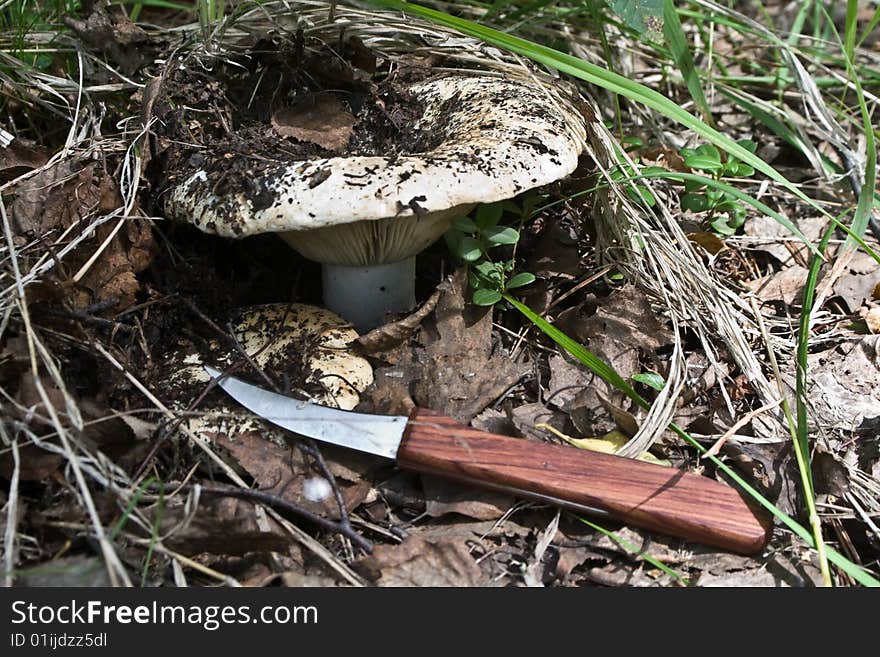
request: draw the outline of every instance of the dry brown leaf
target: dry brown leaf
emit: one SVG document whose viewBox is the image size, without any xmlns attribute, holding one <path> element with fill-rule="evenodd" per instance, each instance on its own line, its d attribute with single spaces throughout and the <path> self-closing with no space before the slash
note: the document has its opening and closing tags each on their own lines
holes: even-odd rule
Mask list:
<svg viewBox="0 0 880 657">
<path fill-rule="evenodd" d="M 642 354 L 650 358 L 660 348 L 672 343 L 672 334 L 664 322 L 656 316 L 646 296 L 633 285 L 626 285 L 605 298 L 592 297 L 580 305 L 561 312 L 555 324 L 611 366 L 625 379 L 641 371 L 642 367 L 640 363 Z M 570 364 L 558 373 L 562 378 L 556 385 L 560 391 L 569 384 L 579 387 L 572 398 L 568 400 L 565 407 L 579 434 L 589 436 L 603 435 L 619 426 L 609 410 L 624 411 L 629 403 L 625 395 L 585 368 L 578 374 Z"/>
<path fill-rule="evenodd" d="M 808 368 L 810 375 L 810 385 L 807 395 L 810 401 L 811 419 L 827 430 L 834 427 L 849 431 L 860 425 L 865 419 L 877 416 L 880 412 L 880 335 L 865 335 L 845 342 L 832 349 L 808 355 Z"/>
<path fill-rule="evenodd" d="M 839 499 L 843 499 L 845 495 L 853 489 L 849 469 L 839 456 L 830 451 L 821 444 L 817 442 L 812 456 L 811 467 L 816 492 L 820 494 L 832 495 Z"/>
<path fill-rule="evenodd" d="M 672 334 L 665 322 L 657 316 L 645 294 L 632 284 L 627 284 L 604 298 L 593 297 L 579 306 L 560 313 L 555 324 L 570 336 L 587 345 L 594 353 L 600 350 L 610 364 L 620 361 L 622 354 L 641 348 L 649 353 L 672 343 Z M 635 372 L 626 372 L 618 370 L 623 377 Z M 630 362 L 630 358 L 624 358 L 622 362 Z"/>
<path fill-rule="evenodd" d="M 765 557 L 745 557 L 729 553 L 705 553 L 688 559 L 686 564 L 689 568 L 701 571 L 694 581 L 694 585 L 702 587 L 821 587 L 822 577 L 815 558 L 810 560 L 798 559 L 781 551 L 775 551 Z"/>
<path fill-rule="evenodd" d="M 873 304 L 868 308 L 866 309 L 862 315 L 869 331 L 874 334 L 880 334 L 880 304 Z"/>
<path fill-rule="evenodd" d="M 409 339 L 422 322 L 435 308 L 440 297 L 441 292 L 438 288 L 425 303 L 414 312 L 402 319 L 378 327 L 358 338 L 356 342 L 362 353 L 381 356 L 381 352 L 386 352 L 396 348 Z"/>
<path fill-rule="evenodd" d="M 548 404 L 567 412 L 571 410 L 571 403 L 577 398 L 579 393 L 594 382 L 595 375 L 584 366 L 573 362 L 559 355 L 552 355 L 548 361 L 548 367 L 550 371 L 550 377 L 546 400 Z"/>
<path fill-rule="evenodd" d="M 347 146 L 357 120 L 351 113 L 343 102 L 333 95 L 323 94 L 311 97 L 309 101 L 303 102 L 296 106 L 282 108 L 274 113 L 271 120 L 273 128 L 282 136 L 316 144 L 330 151 L 339 151 Z"/>
<path fill-rule="evenodd" d="M 29 171 L 44 165 L 49 160 L 49 153 L 43 148 L 26 139 L 16 138 L 7 146 L 0 149 L 0 181 L 9 181 Z"/>
<path fill-rule="evenodd" d="M 545 278 L 562 275 L 568 278 L 575 278 L 582 273 L 580 258 L 577 245 L 577 236 L 559 224 L 553 221 L 541 234 L 529 250 L 524 269 L 534 273 L 541 278 Z"/>
<path fill-rule="evenodd" d="M 15 187 L 15 196 L 10 208 L 14 230 L 23 239 L 43 238 L 48 241 L 74 223 L 100 213 L 106 213 L 123 206 L 115 180 L 106 175 L 97 173 L 94 164 L 75 158 L 68 158 L 42 171 Z M 116 234 L 77 283 L 70 286 L 72 306 L 84 309 L 103 301 L 115 300 L 107 310 L 118 312 L 133 305 L 140 286 L 136 276 L 149 265 L 154 251 L 154 245 L 151 228 L 145 220 L 120 219 L 102 224 L 66 261 L 67 269 L 73 274 L 92 258 L 95 252 L 111 234 Z M 119 221 L 124 222 L 117 231 Z"/>
<path fill-rule="evenodd" d="M 351 36 L 346 43 L 346 49 L 345 56 L 347 60 L 353 66 L 373 75 L 377 69 L 377 57 L 376 53 L 366 46 L 360 38 L 356 36 Z"/>
<path fill-rule="evenodd" d="M 148 441 L 138 439 L 123 419 L 102 405 L 87 399 L 75 400 L 86 426 L 78 436 L 88 447 L 100 450 L 123 468 L 131 467 L 142 455 Z M 10 416 L 28 424 L 29 428 L 38 436 L 44 436 L 56 431 L 40 395 L 32 372 L 24 371 L 19 378 L 16 398 L 18 403 L 30 412 L 25 414 L 14 408 L 7 412 Z M 64 457 L 19 438 L 20 471 L 19 476 L 26 481 L 45 481 L 52 477 L 65 461 Z M 59 388 L 48 378 L 41 378 L 41 384 L 55 413 L 64 426 L 70 429 L 64 396 Z M 1 450 L 0 455 L 0 476 L 9 477 L 13 471 L 14 463 L 10 450 Z M 57 446 L 57 439 L 49 437 L 49 441 Z"/>
<path fill-rule="evenodd" d="M 284 551 L 292 539 L 272 518 L 266 518 L 271 530 L 263 531 L 257 521 L 254 504 L 247 501 L 226 497 L 203 495 L 199 504 L 198 512 L 187 518 L 187 512 L 183 505 L 165 506 L 160 521 L 160 534 L 167 537 L 163 543 L 176 551 L 189 555 L 205 552 L 220 555 L 240 555 L 252 552 Z M 137 526 L 130 523 L 126 528 L 134 530 Z"/>
<path fill-rule="evenodd" d="M 738 242 L 739 247 L 752 249 L 769 253 L 774 257 L 784 266 L 796 264 L 804 265 L 809 262 L 810 254 L 808 247 L 799 240 L 795 241 L 789 229 L 783 226 L 771 217 L 764 215 L 756 215 L 748 220 L 744 226 L 744 230 L 747 237 Z M 827 226 L 827 218 L 820 216 L 791 216 L 790 219 L 812 244 L 816 244 L 821 238 L 822 233 Z"/>
<path fill-rule="evenodd" d="M 385 415 L 408 415 L 415 407 L 415 403 L 411 398 L 409 388 L 411 383 L 417 377 L 417 373 L 411 365 L 395 365 L 389 367 L 379 368 L 374 371 L 374 383 L 361 394 L 361 403 L 356 409 L 360 412 L 364 412 Z"/>
<path fill-rule="evenodd" d="M 67 16 L 63 18 L 64 23 L 78 34 L 84 43 L 98 51 L 107 53 L 117 66 L 127 73 L 135 71 L 145 60 L 144 44 L 150 41 L 150 37 L 144 30 L 133 23 L 125 13 L 116 8 L 105 8 L 97 5 L 86 19 L 82 20 Z"/>
<path fill-rule="evenodd" d="M 89 269 L 80 281 L 73 296 L 73 305 L 78 308 L 87 308 L 104 301 L 115 300 L 111 307 L 114 312 L 119 312 L 134 305 L 140 285 L 136 275 L 149 265 L 155 246 L 150 226 L 145 221 L 124 219 L 125 223 L 101 255 Z M 116 226 L 111 222 L 99 227 L 95 232 L 95 239 L 88 242 L 96 249 Z M 92 249 L 85 247 L 80 250 L 83 256 L 90 256 Z"/>
<path fill-rule="evenodd" d="M 316 497 L 310 490 L 315 479 L 322 476 L 319 471 L 311 467 L 300 450 L 292 446 L 284 447 L 266 438 L 263 431 L 238 432 L 233 438 L 218 434 L 214 438 L 216 443 L 226 449 L 247 472 L 254 478 L 262 492 L 274 495 L 313 512 L 335 519 L 339 519 L 339 510 L 334 496 L 330 493 L 321 499 L 309 499 Z M 331 468 L 344 500 L 347 510 L 351 511 L 362 503 L 370 489 L 369 483 L 359 478 L 344 480 Z M 347 477 L 353 477 L 351 471 L 346 469 Z"/>
<path fill-rule="evenodd" d="M 790 443 L 757 444 L 740 442 L 731 438 L 722 447 L 723 452 L 739 471 L 747 475 L 746 479 L 754 485 L 772 502 L 787 514 L 798 515 L 801 509 L 800 478 Z"/>
<path fill-rule="evenodd" d="M 425 475 L 421 478 L 425 493 L 426 505 L 425 512 L 430 516 L 435 518 L 450 514 L 457 514 L 478 520 L 491 520 L 499 518 L 514 504 L 515 499 L 508 495 L 453 482 L 431 476 Z"/>
<path fill-rule="evenodd" d="M 384 587 L 469 587 L 483 585 L 483 576 L 481 571 L 464 542 L 456 542 L 439 539 L 429 540 L 416 536 L 411 536 L 400 544 L 392 546 L 384 545 L 375 547 L 373 554 L 358 562 L 359 570 L 369 579 Z"/>
<path fill-rule="evenodd" d="M 19 236 L 49 236 L 53 230 L 66 228 L 89 214 L 99 203 L 100 191 L 93 165 L 75 158 L 67 158 L 40 172 L 14 187 L 15 196 L 9 207 L 14 231 Z"/>
<path fill-rule="evenodd" d="M 714 233 L 702 231 L 703 232 L 692 232 L 687 235 L 688 239 L 702 247 L 705 251 L 711 255 L 717 255 L 722 249 L 726 248 L 726 244 Z"/>
<path fill-rule="evenodd" d="M 509 416 L 505 413 L 488 407 L 471 421 L 471 426 L 477 429 L 491 433 L 503 435 L 515 435 L 516 429 Z"/>
<path fill-rule="evenodd" d="M 846 303 L 851 312 L 856 312 L 864 302 L 872 298 L 876 289 L 880 284 L 880 265 L 869 255 L 861 251 L 854 253 L 846 270 L 834 284 L 834 294 L 842 298 Z"/>
<path fill-rule="evenodd" d="M 644 163 L 664 167 L 676 171 L 684 173 L 690 172 L 690 168 L 685 163 L 680 153 L 673 149 L 662 146 L 642 148 L 639 152 Z"/>
<path fill-rule="evenodd" d="M 800 265 L 793 265 L 771 275 L 748 283 L 747 287 L 754 292 L 758 299 L 767 302 L 780 301 L 788 305 L 792 305 L 800 303 L 808 274 L 808 270 Z"/>
<path fill-rule="evenodd" d="M 527 370 L 526 366 L 512 362 L 508 356 L 493 352 L 491 310 L 480 309 L 476 317 L 472 316 L 473 309 L 466 305 L 464 295 L 467 284 L 464 270 L 460 270 L 453 278 L 441 284 L 442 293 L 433 316 L 433 327 L 424 322 L 420 340 L 424 346 L 416 350 L 416 361 L 422 368 L 421 375 L 413 384 L 413 397 L 418 405 L 439 411 L 466 424 L 524 375 Z"/>
<path fill-rule="evenodd" d="M 541 403 L 530 403 L 521 405 L 512 409 L 510 413 L 510 419 L 518 433 L 525 438 L 545 443 L 550 434 L 546 429 L 536 426 L 540 424 L 547 424 L 561 431 L 565 426 L 567 418 L 565 414 L 559 411 L 549 409 Z"/>
</svg>

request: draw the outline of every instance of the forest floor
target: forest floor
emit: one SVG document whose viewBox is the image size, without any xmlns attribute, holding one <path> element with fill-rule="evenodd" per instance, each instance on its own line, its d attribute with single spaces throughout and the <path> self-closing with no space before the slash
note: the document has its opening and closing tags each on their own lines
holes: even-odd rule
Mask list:
<svg viewBox="0 0 880 657">
<path fill-rule="evenodd" d="M 253 29 L 245 10 L 209 39 L 190 14 L 147 7 L 134 23 L 120 10 L 94 9 L 9 38 L 0 68 L 4 109 L 0 169 L 4 231 L 0 308 L 0 492 L 5 582 L 17 585 L 179 584 L 449 586 L 792 586 L 849 585 L 880 576 L 880 298 L 874 164 L 871 111 L 880 80 L 875 29 L 856 48 L 855 70 L 875 70 L 854 86 L 839 56 L 820 52 L 835 17 L 807 16 L 798 52 L 811 74 L 790 67 L 748 23 L 695 2 L 702 13 L 685 20 L 699 71 L 716 70 L 718 84 L 702 97 L 714 128 L 754 153 L 804 192 L 811 203 L 655 111 L 574 78 L 633 161 L 610 173 L 586 154 L 571 178 L 518 196 L 500 209 L 497 220 L 516 229 L 519 240 L 490 254 L 536 280 L 508 293 L 607 365 L 656 410 L 652 413 L 508 301 L 475 306 L 468 270 L 441 239 L 417 258 L 417 309 L 342 346 L 370 369 L 366 380 L 344 384 L 355 410 L 388 415 L 429 407 L 476 428 L 529 440 L 613 453 L 661 418 L 636 456 L 737 486 L 718 464 L 733 468 L 776 512 L 806 528 L 806 539 L 779 520 L 760 554 L 743 555 L 398 468 L 386 460 L 305 441 L 254 418 L 193 373 L 193 363 L 238 363 L 244 377 L 294 396 L 340 395 L 311 364 L 338 321 L 321 314 L 321 268 L 269 233 L 238 240 L 217 237 L 164 216 L 165 191 L 219 153 L 231 163 L 212 172 L 212 184 L 244 189 L 277 163 L 330 154 L 422 152 L 433 136 L 400 131 L 422 109 L 409 103 L 404 84 L 461 63 L 438 54 L 389 57 L 368 26 L 319 45 L 295 30 Z M 609 40 L 583 34 L 577 14 L 566 24 L 558 3 L 526 25 L 514 4 L 486 20 L 585 59 L 593 58 L 700 114 L 686 83 L 621 21 L 610 23 L 629 47 L 610 52 Z M 653 270 L 610 230 L 595 192 L 633 177 L 638 187 L 621 188 L 638 216 L 668 215 L 685 244 L 644 226 L 648 247 L 686 250 L 709 298 L 705 306 L 660 265 Z M 268 304 L 284 318 L 256 352 L 247 348 L 248 312 Z M 829 571 L 814 543 L 817 530 L 839 557 Z M 311 86 L 309 103 L 284 104 L 297 85 Z M 775 22 L 792 25 L 781 4 L 765 3 Z M 317 313 L 311 329 L 292 336 L 288 327 Z M 321 2 L 292 2 L 314 19 Z M 713 307 L 736 319 L 738 326 L 725 330 Z M 860 245 L 830 221 L 832 215 L 856 232 Z M 703 457 L 671 424 L 718 458 Z M 798 441 L 808 445 L 808 466 L 798 457 Z M 345 88 L 344 103 L 321 94 Z"/>
</svg>

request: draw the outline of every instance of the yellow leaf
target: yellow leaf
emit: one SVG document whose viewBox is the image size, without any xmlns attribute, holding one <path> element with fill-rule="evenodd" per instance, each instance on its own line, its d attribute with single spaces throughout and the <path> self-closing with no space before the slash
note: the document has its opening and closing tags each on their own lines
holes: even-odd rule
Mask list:
<svg viewBox="0 0 880 657">
<path fill-rule="evenodd" d="M 613 455 L 630 439 L 620 431 L 614 430 L 601 437 L 573 438 L 545 423 L 535 424 L 535 427 L 545 429 L 574 446 L 579 448 Z M 671 467 L 670 461 L 659 459 L 647 451 L 636 457 L 640 460 Z"/>
</svg>

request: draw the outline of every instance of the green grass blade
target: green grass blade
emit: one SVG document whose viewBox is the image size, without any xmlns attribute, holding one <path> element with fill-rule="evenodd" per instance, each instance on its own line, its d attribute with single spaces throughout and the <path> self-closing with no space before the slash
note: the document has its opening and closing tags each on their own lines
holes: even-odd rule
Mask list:
<svg viewBox="0 0 880 657">
<path fill-rule="evenodd" d="M 123 514 L 108 534 L 108 539 L 111 541 L 115 540 L 119 533 L 126 524 L 131 513 L 149 486 L 153 483 L 154 479 L 152 477 L 143 481 L 133 495 L 123 512 Z"/>
<path fill-rule="evenodd" d="M 864 41 L 877 26 L 880 21 L 880 6 L 878 6 L 869 22 L 857 42 L 856 47 L 860 47 Z"/>
<path fill-rule="evenodd" d="M 643 171 L 637 176 L 627 179 L 634 181 L 640 178 L 658 178 L 678 181 L 682 182 L 691 180 L 722 191 L 738 199 L 775 220 L 804 242 L 808 239 L 802 235 L 801 231 L 784 216 L 760 201 L 732 186 L 726 183 L 697 174 L 690 174 L 663 170 L 665 171 Z M 858 234 L 851 228 L 837 218 L 832 218 L 832 223 L 843 231 L 871 257 L 880 265 L 880 254 L 875 250 Z M 866 195 L 870 196 L 870 189 Z"/>
<path fill-rule="evenodd" d="M 399 0 L 370 0 L 373 4 L 410 13 L 451 28 L 494 45 L 524 56 L 595 85 L 599 86 L 656 110 L 692 130 L 699 135 L 781 185 L 822 214 L 830 219 L 831 215 L 815 201 L 807 196 L 798 186 L 788 180 L 771 166 L 734 141 L 703 122 L 660 93 L 627 78 L 560 51 L 435 10 Z M 814 254 L 818 253 L 815 244 L 804 242 Z"/>
<path fill-rule="evenodd" d="M 614 533 L 591 521 L 579 516 L 575 516 L 582 523 L 603 534 L 615 542 L 628 552 L 650 564 L 673 578 L 684 586 L 690 586 L 689 581 L 651 555 L 642 551 L 638 547 Z"/>
<path fill-rule="evenodd" d="M 710 124 L 712 123 L 711 112 L 701 84 L 700 78 L 697 72 L 688 42 L 673 0 L 664 0 L 664 14 L 663 33 L 670 51 L 691 96 L 705 121 Z"/>
<path fill-rule="evenodd" d="M 858 0 L 847 0 L 845 20 L 844 43 L 844 51 L 846 56 L 850 61 L 854 61 L 854 55 L 856 39 L 858 10 Z"/>
<path fill-rule="evenodd" d="M 159 496 L 155 517 L 151 529 L 151 534 L 146 555 L 145 555 L 141 578 L 141 587 L 145 586 L 153 553 L 159 537 L 161 522 L 164 513 L 165 495 L 164 487 L 160 487 Z"/>
<path fill-rule="evenodd" d="M 810 332 L 810 321 L 820 269 L 823 262 L 821 258 L 813 257 L 805 286 L 797 339 L 796 361 L 797 365 L 796 380 L 796 414 L 794 446 L 812 530 L 816 544 L 820 547 L 820 565 L 826 580 L 831 580 L 826 561 L 821 560 L 827 550 L 826 546 L 822 545 L 821 525 L 815 503 L 815 492 L 812 474 L 810 445 L 809 440 L 807 405 L 808 371 L 808 351 Z M 819 248 L 824 252 L 834 231 L 833 227 L 828 227 L 820 242 Z"/>
</svg>

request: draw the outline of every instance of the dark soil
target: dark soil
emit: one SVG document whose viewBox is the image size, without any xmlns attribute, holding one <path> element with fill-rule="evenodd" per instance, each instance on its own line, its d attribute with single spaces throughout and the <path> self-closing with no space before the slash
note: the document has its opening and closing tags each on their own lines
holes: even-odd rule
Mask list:
<svg viewBox="0 0 880 657">
<path fill-rule="evenodd" d="M 408 90 L 409 86 L 432 75 L 432 69 L 420 60 L 395 62 L 393 71 L 386 65 L 377 68 L 376 61 L 350 44 L 340 54 L 323 46 L 311 50 L 299 43 L 282 47 L 264 40 L 248 55 L 213 64 L 209 70 L 193 59 L 169 69 L 150 95 L 150 114 L 155 118 L 151 174 L 158 193 L 184 180 L 200 169 L 208 172 L 208 183 L 226 193 L 249 191 L 254 178 L 292 162 L 343 155 L 362 156 L 392 156 L 424 152 L 436 146 L 437 134 L 419 131 L 414 125 L 425 109 Z M 335 149 L 287 135 L 274 124 L 278 117 L 319 107 L 329 96 L 353 118 L 352 132 L 344 147 Z"/>
</svg>

